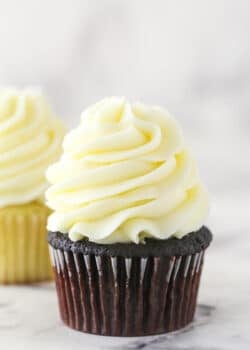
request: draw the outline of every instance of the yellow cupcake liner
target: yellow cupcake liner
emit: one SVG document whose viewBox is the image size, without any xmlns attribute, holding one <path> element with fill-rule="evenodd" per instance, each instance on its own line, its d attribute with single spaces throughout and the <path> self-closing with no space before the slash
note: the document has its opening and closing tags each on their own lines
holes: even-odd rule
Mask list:
<svg viewBox="0 0 250 350">
<path fill-rule="evenodd" d="M 5 284 L 20 284 L 38 282 L 44 281 L 52 279 L 52 270 L 49 257 L 47 239 L 46 222 L 49 214 L 49 210 L 44 204 L 37 202 L 33 202 L 28 204 L 16 206 L 11 206 L 0 209 L 0 283 Z"/>
</svg>

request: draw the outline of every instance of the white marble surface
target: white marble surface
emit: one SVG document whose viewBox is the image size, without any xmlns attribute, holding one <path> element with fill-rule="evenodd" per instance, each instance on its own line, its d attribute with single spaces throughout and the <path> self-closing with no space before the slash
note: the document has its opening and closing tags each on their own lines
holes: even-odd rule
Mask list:
<svg viewBox="0 0 250 350">
<path fill-rule="evenodd" d="M 22 349 L 39 349 L 56 350 L 77 349 L 113 350 L 147 349 L 154 350 L 158 349 L 181 350 L 248 350 L 250 346 L 250 281 L 249 262 L 250 242 L 249 238 L 250 224 L 248 209 L 249 198 L 244 194 L 233 197 L 223 196 L 214 199 L 214 206 L 211 213 L 210 224 L 215 234 L 215 239 L 208 252 L 205 264 L 199 298 L 199 304 L 195 322 L 184 330 L 173 334 L 151 337 L 129 338 L 120 338 L 96 336 L 80 333 L 69 329 L 63 325 L 59 318 L 56 295 L 53 284 L 25 286 L 21 287 L 0 287 L 0 337 L 1 349 L 17 350 Z M 232 207 L 233 202 L 239 206 Z"/>
</svg>

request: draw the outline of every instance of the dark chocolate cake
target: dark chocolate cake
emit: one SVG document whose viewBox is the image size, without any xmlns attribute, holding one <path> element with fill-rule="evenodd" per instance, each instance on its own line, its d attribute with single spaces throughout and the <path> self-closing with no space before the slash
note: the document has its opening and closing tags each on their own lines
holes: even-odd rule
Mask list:
<svg viewBox="0 0 250 350">
<path fill-rule="evenodd" d="M 103 245 L 83 240 L 73 243 L 64 233 L 49 233 L 49 241 L 54 269 L 60 310 L 62 319 L 68 326 L 81 331 L 97 334 L 117 336 L 138 336 L 165 333 L 184 327 L 192 321 L 194 316 L 199 283 L 205 250 L 211 241 L 212 235 L 206 227 L 202 227 L 199 231 L 193 232 L 181 239 L 172 238 L 165 240 L 146 239 L 145 244 L 107 244 Z"/>
<path fill-rule="evenodd" d="M 200 230 L 191 233 L 185 236 L 181 239 L 175 238 L 171 238 L 163 240 L 160 240 L 148 238 L 145 239 L 145 244 L 126 243 L 104 244 L 99 244 L 86 240 L 82 240 L 75 242 L 71 241 L 66 234 L 63 234 L 59 232 L 49 232 L 48 237 L 49 243 L 56 249 L 61 249 L 65 251 L 71 251 L 75 253 L 102 255 L 112 256 L 131 257 L 165 256 L 176 256 L 191 255 L 207 248 L 212 239 L 212 235 L 207 227 L 203 226 Z"/>
</svg>

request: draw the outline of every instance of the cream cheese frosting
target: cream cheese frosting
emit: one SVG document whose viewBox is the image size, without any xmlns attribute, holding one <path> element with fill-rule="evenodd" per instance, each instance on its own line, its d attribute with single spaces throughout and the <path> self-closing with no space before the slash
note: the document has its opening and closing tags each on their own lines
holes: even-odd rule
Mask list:
<svg viewBox="0 0 250 350">
<path fill-rule="evenodd" d="M 140 103 L 131 104 L 124 98 L 107 98 L 92 106 L 82 113 L 80 125 L 66 135 L 63 144 L 63 154 L 58 162 L 48 168 L 47 177 L 51 185 L 46 194 L 48 205 L 55 211 L 48 219 L 48 230 L 67 233 L 72 241 L 76 241 L 86 237 L 91 241 L 99 243 L 133 242 L 138 243 L 143 242 L 146 236 L 158 239 L 165 239 L 173 236 L 180 238 L 187 234 L 200 228 L 203 224 L 208 212 L 209 203 L 207 190 L 200 180 L 195 163 L 189 149 L 185 146 L 180 126 L 174 118 L 165 110 L 159 107 L 150 107 Z"/>
<path fill-rule="evenodd" d="M 44 200 L 44 191 L 48 188 L 48 183 L 45 174 L 47 167 L 58 159 L 61 152 L 61 145 L 65 131 L 64 127 L 61 121 L 57 119 L 41 93 L 38 89 L 28 89 L 24 90 L 10 89 L 5 89 L 0 91 L 0 207 L 19 204 L 24 204 L 36 200 Z"/>
</svg>

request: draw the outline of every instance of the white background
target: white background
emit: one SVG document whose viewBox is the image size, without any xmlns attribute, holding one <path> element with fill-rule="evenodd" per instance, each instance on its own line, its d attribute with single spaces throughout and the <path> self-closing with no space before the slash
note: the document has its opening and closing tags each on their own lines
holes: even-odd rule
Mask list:
<svg viewBox="0 0 250 350">
<path fill-rule="evenodd" d="M 87 106 L 101 98 L 112 95 L 124 95 L 133 100 L 141 100 L 149 104 L 160 104 L 168 108 L 182 123 L 186 136 L 200 162 L 200 167 L 212 193 L 224 190 L 234 195 L 245 182 L 245 190 L 249 190 L 250 162 L 248 157 L 250 144 L 250 100 L 249 96 L 250 80 L 250 42 L 249 38 L 250 24 L 249 18 L 250 4 L 249 0 L 182 0 L 157 0 L 153 1 L 141 0 L 52 0 L 35 1 L 31 0 L 0 0 L 0 85 L 40 85 L 49 97 L 57 113 L 66 120 L 70 127 L 77 124 L 81 111 Z"/>
</svg>

